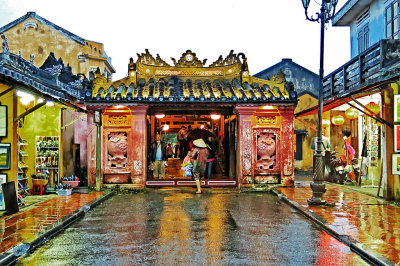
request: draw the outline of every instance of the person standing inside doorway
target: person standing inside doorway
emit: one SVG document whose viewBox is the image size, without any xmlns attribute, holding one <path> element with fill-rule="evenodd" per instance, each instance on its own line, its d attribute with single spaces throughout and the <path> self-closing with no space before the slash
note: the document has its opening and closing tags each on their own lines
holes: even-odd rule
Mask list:
<svg viewBox="0 0 400 266">
<path fill-rule="evenodd" d="M 161 140 L 161 136 L 160 134 L 156 134 L 155 141 L 151 144 L 149 152 L 149 160 L 154 164 L 153 177 L 154 178 L 164 178 L 165 176 L 165 166 L 167 159 L 168 161 L 167 154 L 167 147 L 165 142 Z"/>
<path fill-rule="evenodd" d="M 184 126 L 182 126 L 180 130 L 179 130 L 177 135 L 177 139 L 179 143 L 179 157 L 182 161 L 184 159 L 187 154 L 187 152 L 185 152 L 187 144 L 186 141 L 186 132 L 187 134 L 186 127 Z M 175 151 L 176 153 L 178 152 L 176 151 Z"/>
</svg>

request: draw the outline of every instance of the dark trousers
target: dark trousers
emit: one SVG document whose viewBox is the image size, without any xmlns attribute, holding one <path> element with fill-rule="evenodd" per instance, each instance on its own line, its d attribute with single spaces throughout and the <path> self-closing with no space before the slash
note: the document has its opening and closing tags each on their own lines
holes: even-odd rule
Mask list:
<svg viewBox="0 0 400 266">
<path fill-rule="evenodd" d="M 188 149 L 187 145 L 187 141 L 185 140 L 180 140 L 179 143 L 179 151 L 180 155 L 179 156 L 181 160 L 184 160 L 185 156 L 186 157 Z"/>
</svg>

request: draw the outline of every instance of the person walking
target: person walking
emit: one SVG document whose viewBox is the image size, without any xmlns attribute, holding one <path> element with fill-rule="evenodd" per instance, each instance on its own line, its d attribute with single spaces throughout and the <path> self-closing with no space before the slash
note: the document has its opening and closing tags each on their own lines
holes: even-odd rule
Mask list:
<svg viewBox="0 0 400 266">
<path fill-rule="evenodd" d="M 197 189 L 196 194 L 198 194 L 202 193 L 201 184 L 201 179 L 202 177 L 203 179 L 206 168 L 207 159 L 208 151 L 207 146 L 203 139 L 197 139 L 193 141 L 194 148 L 193 151 L 189 153 L 189 157 L 193 159 L 193 168 L 192 170 L 196 184 Z"/>
<path fill-rule="evenodd" d="M 161 136 L 160 134 L 156 134 L 155 141 L 151 144 L 149 152 L 149 161 L 154 164 L 153 177 L 154 178 L 164 178 L 165 176 L 165 166 L 167 159 L 168 161 L 167 151 L 167 147 L 165 142 L 161 140 Z"/>
<path fill-rule="evenodd" d="M 206 143 L 208 150 L 206 169 L 206 179 L 210 179 L 212 174 L 212 169 L 213 163 L 215 159 L 215 147 L 213 143 L 214 142 L 206 141 Z"/>
</svg>

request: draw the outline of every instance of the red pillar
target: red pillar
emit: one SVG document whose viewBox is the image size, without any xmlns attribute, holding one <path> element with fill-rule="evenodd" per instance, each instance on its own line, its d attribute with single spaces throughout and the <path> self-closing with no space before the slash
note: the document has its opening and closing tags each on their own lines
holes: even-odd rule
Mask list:
<svg viewBox="0 0 400 266">
<path fill-rule="evenodd" d="M 91 111 L 87 114 L 87 133 L 88 131 L 87 140 L 87 168 L 88 182 L 88 186 L 92 187 L 96 185 L 96 131 L 96 126 L 93 121 L 93 115 L 92 110 L 88 109 Z"/>
<path fill-rule="evenodd" d="M 257 106 L 236 106 L 236 110 L 238 115 L 238 124 L 237 151 L 237 160 L 236 158 L 237 165 L 236 170 L 238 182 L 239 187 L 243 185 L 247 185 L 253 180 L 254 174 L 252 154 L 253 154 L 253 142 L 254 142 L 252 134 L 253 120 L 253 114 L 261 107 Z"/>
<path fill-rule="evenodd" d="M 281 138 L 281 161 L 282 165 L 281 170 L 281 183 L 288 186 L 294 185 L 294 111 L 295 107 L 278 107 L 282 119 Z"/>
<path fill-rule="evenodd" d="M 147 131 L 146 120 L 148 105 L 145 106 L 135 106 L 131 107 L 132 117 L 132 134 L 133 146 L 132 156 L 133 162 L 132 183 L 144 188 L 146 182 L 147 174 L 146 168 L 147 162 Z"/>
</svg>

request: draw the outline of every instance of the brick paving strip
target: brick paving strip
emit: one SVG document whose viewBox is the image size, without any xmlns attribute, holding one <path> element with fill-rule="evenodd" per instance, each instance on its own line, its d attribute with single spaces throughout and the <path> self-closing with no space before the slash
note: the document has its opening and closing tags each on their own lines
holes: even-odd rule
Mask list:
<svg viewBox="0 0 400 266">
<path fill-rule="evenodd" d="M 304 215 L 318 224 L 326 231 L 333 236 L 350 247 L 353 251 L 365 258 L 370 262 L 377 265 L 400 265 L 400 207 L 390 202 L 346 188 L 327 184 L 326 187 L 327 190 L 323 197 L 329 205 L 325 206 L 308 206 L 307 202 L 312 196 L 312 189 L 307 185 L 296 187 L 280 187 L 272 190 L 277 196 L 291 205 L 298 210 Z"/>
<path fill-rule="evenodd" d="M 0 265 L 6 265 L 16 261 L 21 256 L 34 249 L 67 227 L 97 205 L 110 197 L 113 193 L 95 192 L 91 192 L 87 194 L 80 194 L 74 193 L 69 196 L 58 196 L 38 203 L 24 210 L 24 209 L 12 215 L 0 218 Z"/>
</svg>

